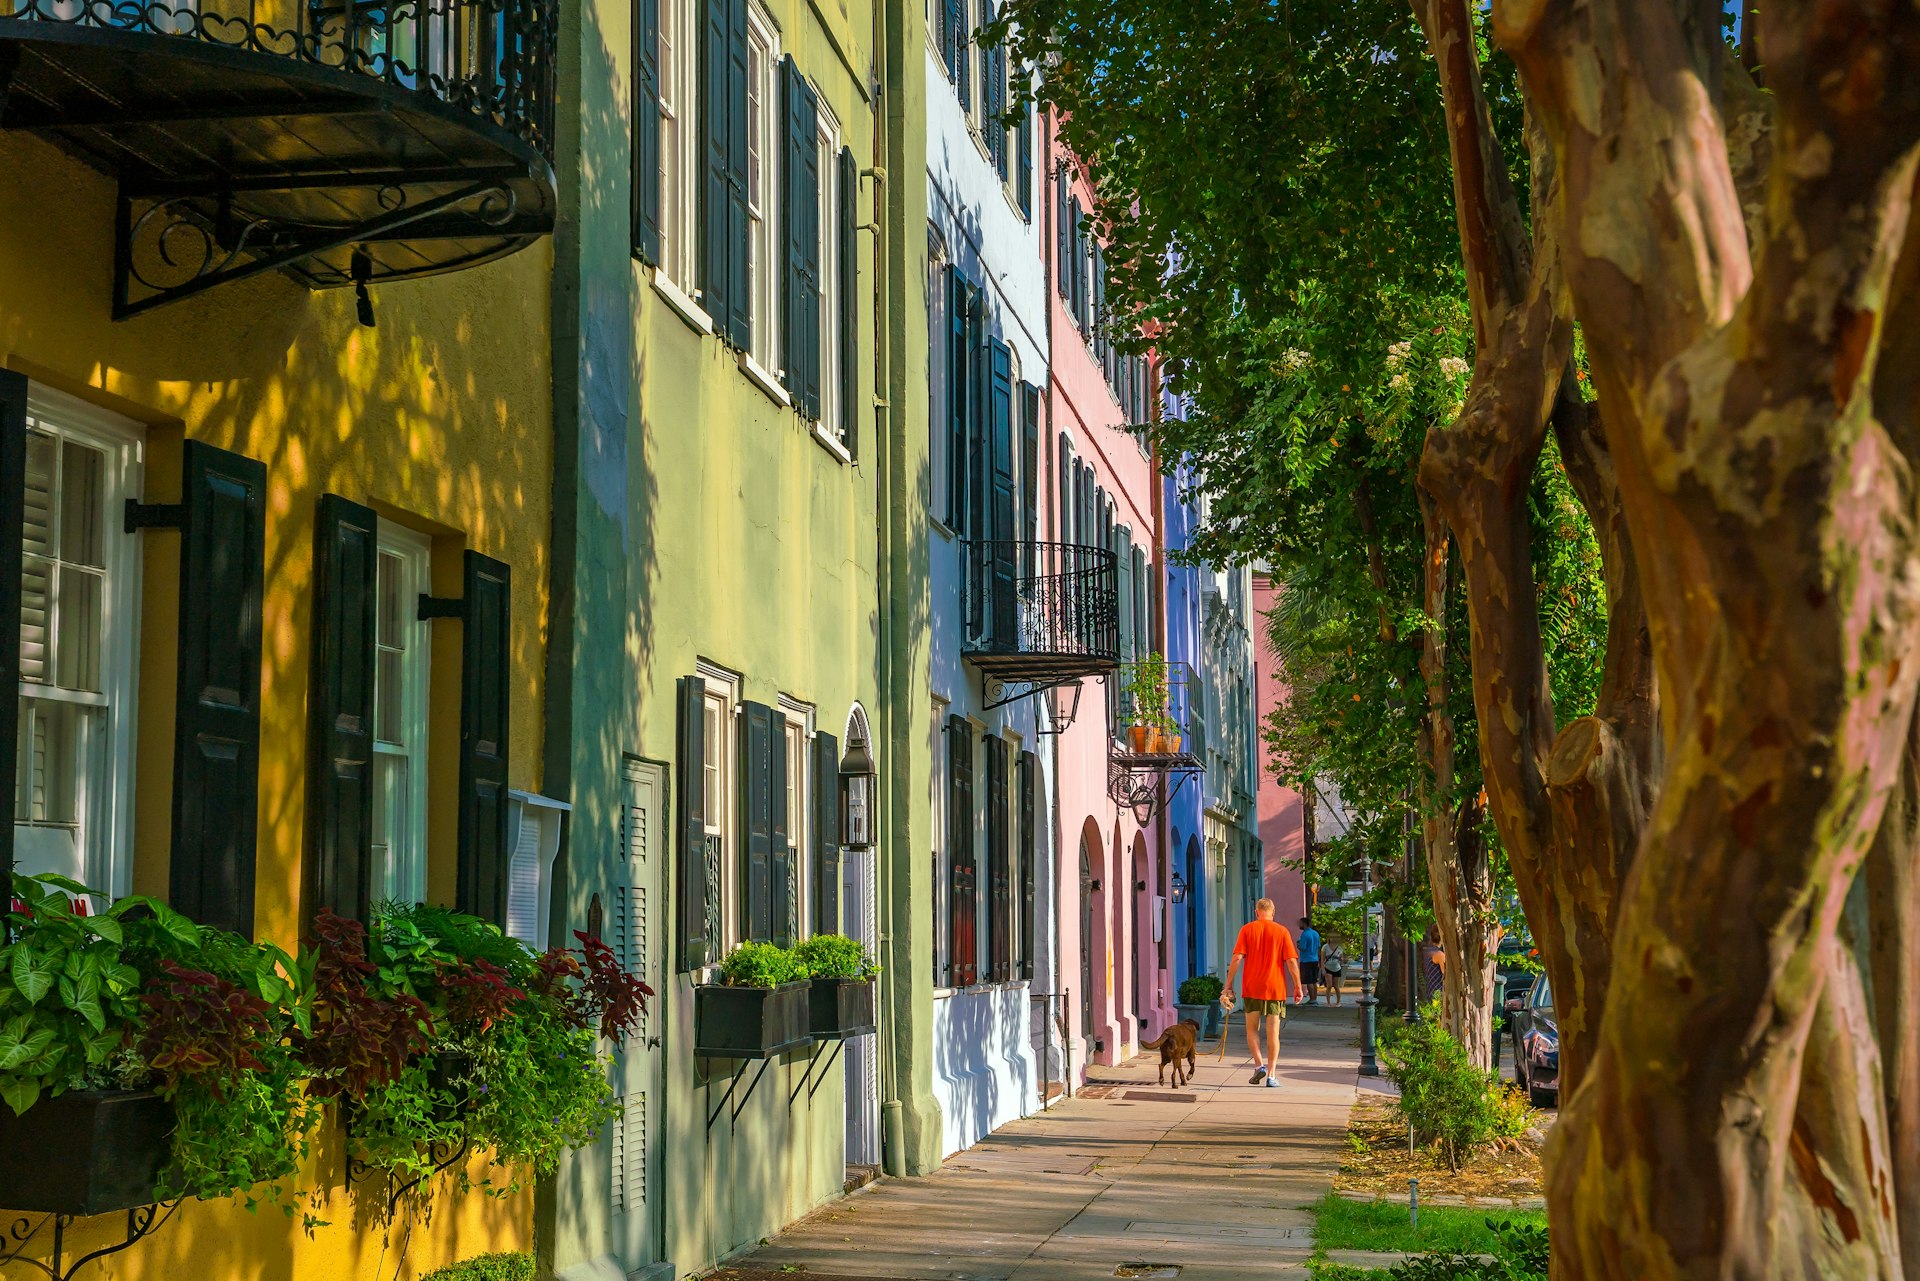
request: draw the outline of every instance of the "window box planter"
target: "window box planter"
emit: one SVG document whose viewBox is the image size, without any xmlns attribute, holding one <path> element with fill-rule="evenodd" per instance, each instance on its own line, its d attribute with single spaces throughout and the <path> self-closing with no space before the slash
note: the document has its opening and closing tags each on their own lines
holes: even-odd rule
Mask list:
<svg viewBox="0 0 1920 1281">
<path fill-rule="evenodd" d="M 816 978 L 811 981 L 810 1004 L 810 1032 L 814 1039 L 835 1040 L 873 1033 L 876 1029 L 875 982 L 871 979 Z"/>
<path fill-rule="evenodd" d="M 809 982 L 795 982 L 771 988 L 707 985 L 696 988 L 694 1051 L 698 1056 L 744 1059 L 766 1059 L 809 1041 Z"/>
<path fill-rule="evenodd" d="M 97 1090 L 72 1092 L 40 1100 L 20 1116 L 0 1106 L 0 1207 L 16 1211 L 84 1216 L 131 1209 L 155 1203 L 157 1180 L 170 1155 L 174 1118 L 171 1106 L 150 1091 Z"/>
</svg>

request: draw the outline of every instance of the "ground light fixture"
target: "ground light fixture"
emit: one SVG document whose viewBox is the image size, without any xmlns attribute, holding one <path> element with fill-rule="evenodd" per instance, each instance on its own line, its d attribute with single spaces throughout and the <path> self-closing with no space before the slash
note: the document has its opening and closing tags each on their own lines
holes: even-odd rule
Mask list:
<svg viewBox="0 0 1920 1281">
<path fill-rule="evenodd" d="M 873 796 L 876 784 L 876 766 L 864 735 L 856 734 L 849 738 L 847 749 L 839 764 L 841 845 L 860 851 L 873 846 Z"/>
</svg>

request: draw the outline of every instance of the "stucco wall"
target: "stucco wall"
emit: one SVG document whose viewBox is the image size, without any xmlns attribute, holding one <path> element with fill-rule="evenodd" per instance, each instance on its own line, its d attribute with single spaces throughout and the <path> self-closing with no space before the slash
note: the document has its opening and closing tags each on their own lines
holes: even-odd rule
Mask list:
<svg viewBox="0 0 1920 1281">
<path fill-rule="evenodd" d="M 303 847 L 313 518 L 321 494 L 338 493 L 433 535 L 435 591 L 459 595 L 459 551 L 468 547 L 508 562 L 513 572 L 510 785 L 540 791 L 551 459 L 547 302 L 550 250 L 545 242 L 501 262 L 448 276 L 374 287 L 378 329 L 358 326 L 351 293 L 312 293 L 278 274 L 226 286 L 121 323 L 109 320 L 114 192 L 107 180 L 27 135 L 0 136 L 0 226 L 0 364 L 146 424 L 145 495 L 150 502 L 176 498 L 183 436 L 262 459 L 268 470 L 256 933 L 290 948 L 296 942 Z M 346 1194 L 338 1134 L 328 1133 L 308 1167 L 308 1180 L 333 1189 L 313 1210 L 331 1223 L 304 1233 L 298 1220 L 223 1203 L 188 1203 L 164 1230 L 113 1264 L 126 1281 L 187 1276 L 411 1277 L 467 1255 L 530 1245 L 529 1197 L 440 1196 L 430 1223 L 386 1234 Z M 150 533 L 143 544 L 142 623 L 136 734 L 133 889 L 164 896 L 168 882 L 178 542 Z M 452 900 L 457 816 L 458 627 L 437 628 L 433 658 L 429 895 Z M 117 1227 L 107 1219 L 80 1226 L 68 1249 L 84 1253 Z"/>
<path fill-rule="evenodd" d="M 1276 918 L 1297 932 L 1299 918 L 1307 912 L 1307 897 L 1300 863 L 1305 854 L 1302 798 L 1297 791 L 1282 786 L 1264 766 L 1259 773 L 1259 831 L 1263 846 L 1266 895 L 1276 903 Z M 1263 719 L 1287 699 L 1287 690 L 1276 677 L 1275 658 L 1265 636 L 1264 617 L 1277 605 L 1277 591 L 1265 574 L 1254 576 L 1256 670 L 1258 674 L 1257 706 Z"/>
</svg>

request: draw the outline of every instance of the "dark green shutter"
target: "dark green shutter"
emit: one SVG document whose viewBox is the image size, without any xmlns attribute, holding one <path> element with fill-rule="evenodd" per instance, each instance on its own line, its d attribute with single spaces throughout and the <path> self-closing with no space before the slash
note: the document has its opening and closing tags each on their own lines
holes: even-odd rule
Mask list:
<svg viewBox="0 0 1920 1281">
<path fill-rule="evenodd" d="M 959 101 L 963 111 L 970 111 L 972 106 L 972 85 L 971 48 L 973 33 L 968 19 L 969 7 L 968 0 L 951 0 L 951 9 L 955 16 L 956 28 L 954 39 L 955 59 L 953 66 Z"/>
<path fill-rule="evenodd" d="M 986 754 L 985 822 L 988 869 L 988 935 L 989 981 L 1004 982 L 1011 977 L 1011 884 L 1008 777 L 1009 755 L 1007 741 L 997 736 L 988 736 L 985 740 Z"/>
<path fill-rule="evenodd" d="M 746 937 L 760 942 L 774 939 L 774 887 L 773 776 L 771 767 L 775 738 L 773 709 L 759 703 L 742 703 L 742 721 L 740 775 L 742 782 L 742 825 L 745 835 Z M 784 799 L 784 770 L 781 782 Z"/>
<path fill-rule="evenodd" d="M 1031 222 L 1033 214 L 1033 141 L 1037 104 L 1028 96 L 1018 128 L 1018 145 L 1017 156 L 1018 172 L 1016 184 L 1018 204 L 1023 216 Z M 1024 76 L 1021 90 L 1024 97 L 1028 92 L 1028 84 Z"/>
<path fill-rule="evenodd" d="M 750 309 L 747 291 L 736 284 L 745 275 L 747 247 L 745 201 L 745 94 L 734 95 L 735 39 L 737 26 L 744 41 L 745 0 L 705 0 L 702 62 L 705 70 L 701 108 L 704 159 L 701 210 L 701 303 L 722 338 L 744 346 L 736 337 L 740 320 Z M 736 156 L 735 127 L 742 136 Z"/>
<path fill-rule="evenodd" d="M 1040 938 L 1036 892 L 1038 847 L 1036 827 L 1038 760 L 1034 752 L 1022 751 L 1018 760 L 1018 791 L 1019 927 L 1018 970 L 1015 977 L 1022 980 L 1032 980 L 1037 942 Z"/>
<path fill-rule="evenodd" d="M 851 150 L 843 147 L 839 155 L 839 237 L 838 248 L 839 302 L 838 333 L 842 440 L 849 453 L 857 456 L 858 393 L 859 379 L 859 296 L 857 242 L 859 185 L 857 163 Z"/>
<path fill-rule="evenodd" d="M 993 378 L 987 324 L 985 289 L 976 288 L 969 291 L 969 306 L 965 317 L 970 379 L 968 411 L 965 422 L 968 462 L 968 498 L 965 532 L 971 539 L 992 538 L 988 509 L 992 484 L 988 445 L 989 419 Z"/>
<path fill-rule="evenodd" d="M 963 0 L 938 0 L 941 46 L 950 82 L 957 82 L 959 65 L 959 45 L 963 23 L 962 12 Z"/>
<path fill-rule="evenodd" d="M 199 923 L 253 936 L 257 842 L 266 468 L 261 462 L 190 439 L 183 452 L 177 706 L 176 711 L 170 905 Z"/>
<path fill-rule="evenodd" d="M 509 565 L 471 550 L 465 552 L 462 640 L 460 790 L 456 887 L 456 908 L 502 926 L 505 922 L 510 873 L 508 750 L 512 670 L 510 663 L 511 586 Z"/>
<path fill-rule="evenodd" d="M 1087 328 L 1086 309 L 1086 295 L 1085 232 L 1083 215 L 1077 196 L 1070 196 L 1069 203 L 1071 237 L 1070 270 L 1071 306 L 1078 327 L 1084 332 Z"/>
<path fill-rule="evenodd" d="M 836 736 L 820 731 L 813 740 L 813 826 L 814 846 L 813 933 L 847 933 L 840 922 L 841 854 L 839 799 L 839 751 Z"/>
<path fill-rule="evenodd" d="M 13 865 L 18 741 L 19 691 L 21 674 L 21 610 L 23 563 L 27 378 L 17 373 L 0 369 L 0 588 L 0 652 L 0 783 L 6 790 L 10 818 L 0 830 L 0 897 L 10 894 L 10 876 Z"/>
<path fill-rule="evenodd" d="M 338 495 L 326 494 L 319 501 L 314 534 L 314 575 L 311 608 L 307 822 L 303 913 L 308 920 L 324 909 L 353 920 L 370 918 L 374 798 L 373 760 L 375 724 L 374 680 L 377 618 L 378 528 L 374 511 Z"/>
<path fill-rule="evenodd" d="M 951 264 L 946 269 L 948 311 L 948 416 L 949 492 L 947 496 L 949 525 L 958 532 L 965 532 L 968 488 L 968 426 L 972 366 L 968 319 L 970 289 L 963 275 Z"/>
<path fill-rule="evenodd" d="M 785 383 L 801 413 L 810 420 L 819 419 L 821 363 L 820 331 L 821 233 L 819 213 L 821 182 L 818 141 L 818 103 L 816 94 L 789 55 L 782 62 L 785 150 L 783 177 L 786 247 L 785 298 L 786 302 Z"/>
<path fill-rule="evenodd" d="M 772 916 L 772 939 L 778 946 L 787 947 L 798 941 L 800 920 L 800 896 L 805 890 L 798 883 L 799 854 L 791 840 L 793 816 L 789 814 L 787 769 L 788 763 L 786 733 L 789 726 L 783 713 L 775 708 L 771 713 L 767 769 L 768 779 L 768 819 Z"/>
<path fill-rule="evenodd" d="M 1010 347 L 998 339 L 988 339 L 988 377 L 986 447 L 990 460 L 991 491 L 986 524 L 987 536 L 994 541 L 989 593 L 992 604 L 989 620 L 995 640 L 1004 646 L 1017 644 L 1017 618 L 1016 561 L 1011 544 L 1018 539 L 1014 469 L 1013 394 Z"/>
<path fill-rule="evenodd" d="M 1004 51 L 998 43 L 983 45 L 981 51 L 983 115 L 983 134 L 992 163 L 1002 182 L 1008 176 L 1003 117 L 1005 108 Z M 992 0 L 982 0 L 982 25 L 993 23 L 995 10 Z"/>
<path fill-rule="evenodd" d="M 950 717 L 948 724 L 948 769 L 949 783 L 948 812 L 950 856 L 949 920 L 951 968 L 950 985 L 956 987 L 972 986 L 978 981 L 977 942 L 975 830 L 972 726 L 962 717 Z"/>
<path fill-rule="evenodd" d="M 750 350 L 752 321 L 750 240 L 752 232 L 748 198 L 750 157 L 749 152 L 748 88 L 750 72 L 750 36 L 748 0 L 728 0 L 728 50 L 726 91 L 729 103 L 727 135 L 729 154 L 727 228 L 729 239 L 730 301 L 724 335 L 735 348 Z"/>
<path fill-rule="evenodd" d="M 659 263 L 662 251 L 660 164 L 660 85 L 658 59 L 658 0 L 633 0 L 635 85 L 633 111 L 632 148 L 633 250 L 649 263 Z"/>
<path fill-rule="evenodd" d="M 1020 387 L 1022 472 L 1020 537 L 1030 544 L 1038 539 L 1038 511 L 1041 479 L 1039 441 L 1041 412 L 1039 387 L 1023 382 Z"/>
<path fill-rule="evenodd" d="M 1073 236 L 1073 213 L 1070 201 L 1070 181 L 1063 161 L 1057 176 L 1055 217 L 1056 229 L 1056 281 L 1058 293 L 1071 310 L 1073 298 L 1071 285 L 1074 241 Z"/>
<path fill-rule="evenodd" d="M 711 924 L 718 889 L 708 857 L 706 830 L 708 799 L 704 794 L 705 728 L 705 683 L 699 675 L 679 678 L 677 689 L 678 717 L 677 767 L 679 802 L 677 823 L 679 834 L 675 894 L 679 970 L 695 970 L 714 961 L 715 940 Z"/>
</svg>

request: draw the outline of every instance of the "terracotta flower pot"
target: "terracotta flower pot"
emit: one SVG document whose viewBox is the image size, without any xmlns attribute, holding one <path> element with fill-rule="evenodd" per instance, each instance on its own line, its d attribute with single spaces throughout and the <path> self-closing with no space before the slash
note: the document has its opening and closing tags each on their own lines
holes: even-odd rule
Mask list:
<svg viewBox="0 0 1920 1281">
<path fill-rule="evenodd" d="M 1147 749 L 1149 730 L 1148 726 L 1135 724 L 1128 727 L 1128 734 L 1131 751 L 1136 755 L 1144 753 Z"/>
</svg>

